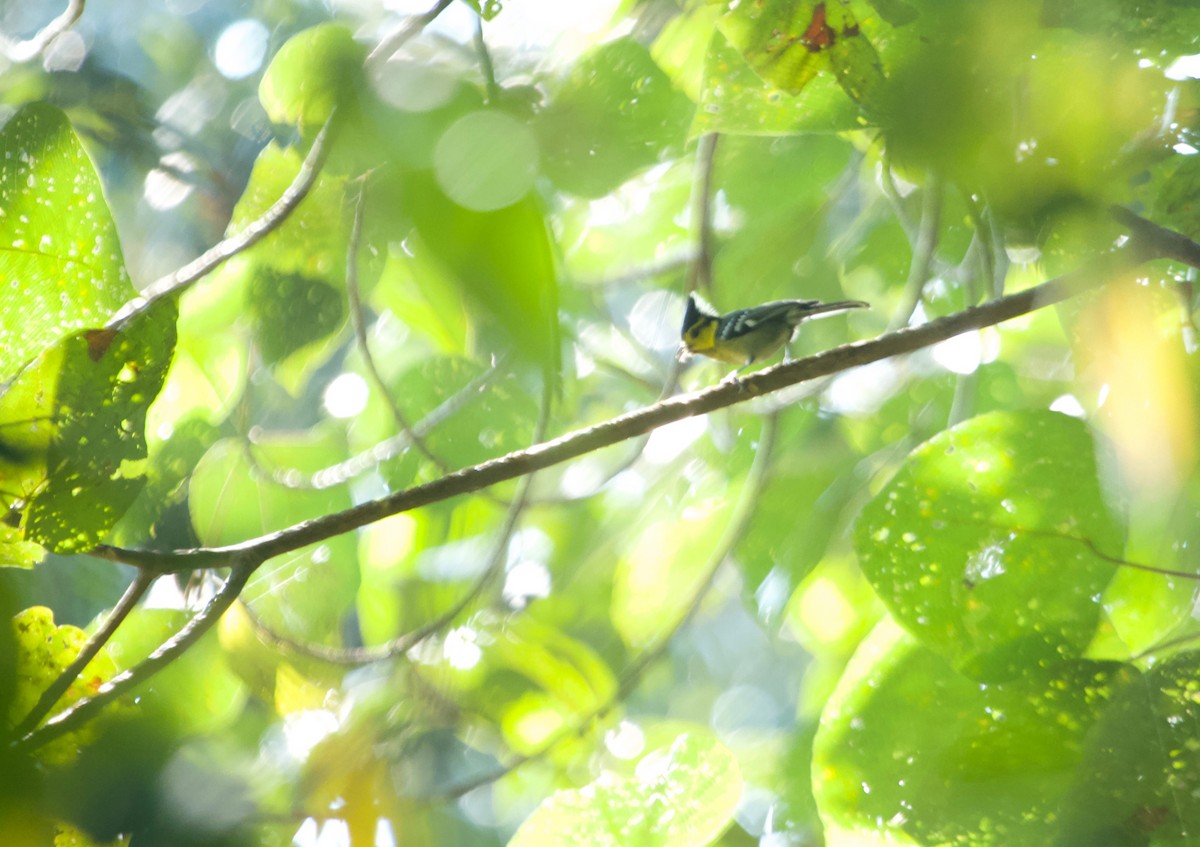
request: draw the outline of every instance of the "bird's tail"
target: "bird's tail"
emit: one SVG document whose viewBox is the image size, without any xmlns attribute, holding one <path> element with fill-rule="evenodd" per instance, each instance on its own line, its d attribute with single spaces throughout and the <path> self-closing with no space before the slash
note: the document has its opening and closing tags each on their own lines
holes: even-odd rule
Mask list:
<svg viewBox="0 0 1200 847">
<path fill-rule="evenodd" d="M 797 320 L 805 320 L 811 318 L 849 310 L 863 308 L 870 308 L 869 304 L 863 301 L 849 300 L 825 303 L 816 301 L 804 301 Z"/>
</svg>

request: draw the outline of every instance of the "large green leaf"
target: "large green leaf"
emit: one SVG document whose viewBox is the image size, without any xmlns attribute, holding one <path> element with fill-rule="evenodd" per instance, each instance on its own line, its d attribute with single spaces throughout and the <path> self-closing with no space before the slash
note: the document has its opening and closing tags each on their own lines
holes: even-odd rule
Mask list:
<svg viewBox="0 0 1200 847">
<path fill-rule="evenodd" d="M 504 343 L 543 369 L 549 383 L 557 384 L 560 361 L 558 314 L 558 272 L 543 207 L 536 195 L 529 193 L 511 205 L 489 211 L 470 210 L 450 200 L 429 174 L 413 174 L 405 179 L 406 209 L 413 219 L 420 242 L 410 246 L 417 251 L 426 250 L 450 271 L 458 288 L 477 308 L 484 326 L 480 327 L 483 345 Z M 487 324 L 502 330 L 502 339 L 489 337 Z"/>
<path fill-rule="evenodd" d="M 259 97 L 264 109 L 273 122 L 299 125 L 302 131 L 312 133 L 325 122 L 335 107 L 342 106 L 362 82 L 362 67 L 366 49 L 355 41 L 349 28 L 337 23 L 325 23 L 305 30 L 293 36 L 281 47 L 264 73 L 259 88 Z"/>
<path fill-rule="evenodd" d="M 1106 503 L 1097 474 L 1094 443 L 1086 425 L 1076 419 L 1046 411 L 985 414 L 936 436 L 912 452 L 893 478 L 863 510 L 854 539 L 862 569 L 894 616 L 911 633 L 964 671 L 990 679 L 1010 676 L 1032 663 L 1081 655 L 1092 638 L 1100 615 L 1099 597 L 1117 567 L 1107 558 L 1122 554 L 1122 531 Z"/>
<path fill-rule="evenodd" d="M 667 151 L 681 150 L 693 107 L 687 97 L 673 87 L 670 79 L 656 64 L 647 49 L 630 36 L 607 42 L 581 58 L 545 110 L 539 115 L 535 126 L 544 154 L 543 169 L 565 191 L 589 197 L 602 197 L 645 167 L 656 164 Z"/>
<path fill-rule="evenodd" d="M 792 93 L 758 76 L 739 52 L 720 32 L 714 32 L 707 51 L 701 99 L 691 130 L 692 135 L 713 132 L 740 135 L 778 135 L 805 132 L 835 132 L 859 128 L 861 124 L 858 109 L 830 75 L 819 76 L 797 93 Z"/>
<path fill-rule="evenodd" d="M 801 93 L 823 69 L 831 71 L 844 92 L 868 112 L 877 106 L 884 78 L 879 57 L 846 0 L 761 0 L 754 3 L 729 2 L 725 15 L 718 20 L 718 27 L 728 40 L 764 80 L 789 93 Z"/>
<path fill-rule="evenodd" d="M 1072 660 L 1031 670 L 1007 682 L 983 686 L 960 674 L 889 620 L 885 620 L 861 646 L 827 704 L 813 747 L 813 786 L 830 847 L 843 845 L 894 844 L 1046 847 L 1058 843 L 1060 806 L 1074 786 L 1088 732 L 1118 691 L 1136 679 L 1136 670 L 1117 663 Z"/>
<path fill-rule="evenodd" d="M 547 847 L 569 843 L 583 847 L 704 847 L 726 830 L 740 801 L 743 787 L 736 760 L 730 751 L 716 741 L 693 734 L 683 734 L 668 749 L 648 754 L 639 765 L 636 778 L 602 778 L 581 789 L 561 791 L 548 798 L 527 818 L 510 841 L 508 847 Z"/>
<path fill-rule="evenodd" d="M 344 324 L 347 316 L 345 286 L 351 210 L 344 198 L 345 179 L 322 174 L 296 210 L 259 243 L 201 284 L 215 296 L 242 303 L 254 338 L 267 363 L 277 366 L 275 377 L 290 390 L 297 393 L 308 375 L 330 356 L 330 339 Z M 278 199 L 296 177 L 303 159 L 295 149 L 284 149 L 272 144 L 260 152 L 246 189 L 235 208 L 229 227 L 230 231 L 239 231 L 261 216 Z M 364 262 L 363 288 L 369 279 Z"/>
<path fill-rule="evenodd" d="M 1200 833 L 1200 699 L 1200 653 L 1192 651 L 1169 658 L 1126 686 L 1089 736 L 1079 774 L 1079 785 L 1066 804 L 1063 816 L 1070 838 L 1062 840 L 1064 847 L 1083 847 L 1095 844 L 1141 844 L 1153 837 L 1153 844 L 1193 844 Z"/>
<path fill-rule="evenodd" d="M 125 269 L 118 236 L 93 165 L 63 114 L 49 105 L 37 104 L 23 108 L 0 133 L 0 236 L 0 283 L 5 293 L 0 299 L 0 384 L 8 380 L 46 346 L 70 332 L 103 325 L 108 317 L 135 294 Z"/>
<path fill-rule="evenodd" d="M 145 424 L 147 409 L 159 392 L 174 349 L 176 306 L 168 297 L 133 317 L 118 329 L 92 330 L 74 333 L 49 348 L 18 376 L 0 400 L 0 420 L 19 423 L 12 437 L 22 459 L 19 463 L 0 461 L 0 478 L 30 504 L 23 527 L 26 538 L 56 552 L 80 552 L 100 542 L 137 496 L 144 483 L 142 462 L 146 457 Z"/>
</svg>

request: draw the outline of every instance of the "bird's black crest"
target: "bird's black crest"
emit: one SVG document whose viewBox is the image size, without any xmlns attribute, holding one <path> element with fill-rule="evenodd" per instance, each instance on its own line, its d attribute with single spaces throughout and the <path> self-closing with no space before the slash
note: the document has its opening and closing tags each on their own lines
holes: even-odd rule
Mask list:
<svg viewBox="0 0 1200 847">
<path fill-rule="evenodd" d="M 684 331 L 694 325 L 702 318 L 718 318 L 719 314 L 713 306 L 693 291 L 688 297 L 683 326 Z"/>
</svg>

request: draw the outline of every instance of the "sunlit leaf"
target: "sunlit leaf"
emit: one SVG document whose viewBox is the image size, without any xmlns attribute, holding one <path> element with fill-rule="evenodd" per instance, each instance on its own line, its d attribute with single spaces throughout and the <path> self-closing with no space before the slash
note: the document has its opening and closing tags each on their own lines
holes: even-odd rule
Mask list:
<svg viewBox="0 0 1200 847">
<path fill-rule="evenodd" d="M 862 569 L 896 619 L 922 642 L 968 672 L 991 678 L 1005 678 L 1034 663 L 1080 655 L 1091 639 L 1100 615 L 1099 595 L 1117 569 L 1109 558 L 1122 553 L 1122 532 L 1104 498 L 1096 470 L 1095 448 L 1086 425 L 1074 418 L 1047 412 L 1012 412 L 983 415 L 940 434 L 917 449 L 861 514 L 855 541 Z"/>
<path fill-rule="evenodd" d="M 206 450 L 219 438 L 219 432 L 208 421 L 198 418 L 181 420 L 166 442 L 154 442 L 151 447 L 146 473 L 146 484 L 137 498 L 114 528 L 112 541 L 117 544 L 135 543 L 152 536 L 162 545 L 177 549 L 185 549 L 195 545 L 186 510 L 187 480 Z"/>
<path fill-rule="evenodd" d="M 322 125 L 335 107 L 340 105 L 361 82 L 365 48 L 355 42 L 350 30 L 341 24 L 325 23 L 300 32 L 287 41 L 279 50 L 266 70 L 259 87 L 259 98 L 270 119 L 278 123 L 294 124 L 307 131 L 314 131 Z"/>
<path fill-rule="evenodd" d="M 701 100 L 691 130 L 692 136 L 708 132 L 755 135 L 779 135 L 797 132 L 834 132 L 860 127 L 860 116 L 854 104 L 830 75 L 819 76 L 797 93 L 790 93 L 758 76 L 741 55 L 720 32 L 714 32 L 707 52 Z"/>
<path fill-rule="evenodd" d="M 470 210 L 450 200 L 428 175 L 412 175 L 406 182 L 406 208 L 415 223 L 419 241 L 415 248 L 427 250 L 453 275 L 458 288 L 477 306 L 481 317 L 502 329 L 504 343 L 540 367 L 551 384 L 557 384 L 560 362 L 558 315 L 558 274 L 542 205 L 533 193 L 506 207 L 486 212 Z"/>
<path fill-rule="evenodd" d="M 1200 655 L 1193 650 L 1167 659 L 1128 684 L 1088 737 L 1080 770 L 1080 783 L 1065 805 L 1064 824 L 1072 839 L 1060 842 L 1071 847 L 1104 843 L 1135 843 L 1135 839 L 1153 839 L 1153 843 L 1189 843 L 1200 830 L 1200 729 L 1200 705 L 1196 699 L 1200 686 Z"/>
<path fill-rule="evenodd" d="M 974 846 L 1019 844 L 1031 846 L 1058 844 L 1060 805 L 1075 785 L 1088 732 L 1121 689 L 1137 677 L 1134 670 L 1122 664 L 1072 660 L 1041 668 L 1029 667 L 1020 676 L 996 685 L 980 685 L 955 670 L 888 619 L 862 644 L 826 707 L 813 747 L 814 791 L 831 847 L 861 843 L 960 844 Z"/>
<path fill-rule="evenodd" d="M 16 725 L 30 712 L 43 693 L 76 658 L 87 639 L 85 633 L 76 626 L 55 624 L 52 609 L 38 606 L 25 609 L 13 618 L 10 624 L 16 640 L 16 686 L 9 708 L 8 725 Z M 115 674 L 116 667 L 107 649 L 101 650 L 88 664 L 58 701 L 50 714 L 95 693 L 100 686 Z M 72 733 L 50 743 L 40 754 L 43 760 L 59 763 L 72 759 L 80 745 L 93 736 L 86 730 L 81 733 Z"/>
<path fill-rule="evenodd" d="M 174 349 L 176 307 L 169 297 L 140 313 L 118 329 L 85 331 L 69 336 L 48 349 L 21 373 L 0 402 L 6 420 L 32 422 L 20 429 L 35 458 L 18 479 L 19 493 L 29 504 L 23 528 L 27 538 L 58 552 L 75 552 L 91 548 L 103 538 L 137 496 L 144 483 L 142 463 L 146 456 L 145 425 L 146 411 L 159 392 Z"/>
<path fill-rule="evenodd" d="M 655 751 L 642 759 L 635 778 L 602 778 L 581 789 L 561 791 L 546 799 L 522 825 L 509 842 L 509 847 L 546 847 L 570 842 L 597 847 L 703 847 L 716 839 L 728 826 L 742 795 L 742 782 L 734 756 L 716 741 L 685 733 L 668 749 Z"/>
<path fill-rule="evenodd" d="M 563 190 L 588 197 L 601 197 L 641 169 L 656 163 L 666 151 L 681 148 L 693 107 L 686 97 L 674 88 L 669 78 L 655 63 L 648 51 L 631 36 L 607 42 L 582 58 L 538 118 L 535 127 L 544 152 L 544 170 Z"/>
<path fill-rule="evenodd" d="M 0 134 L 0 210 L 0 280 L 4 293 L 0 298 L 0 384 L 6 381 L 50 343 L 73 331 L 103 326 L 109 316 L 135 293 L 125 270 L 120 244 L 100 183 L 89 158 L 62 113 L 47 105 L 30 105 L 10 120 Z"/>
<path fill-rule="evenodd" d="M 793 0 L 767 0 L 754 3 L 728 3 L 726 14 L 718 20 L 718 26 L 733 47 L 737 49 L 760 77 L 788 93 L 799 94 L 822 70 L 829 70 L 849 97 L 869 112 L 876 107 L 884 78 L 878 54 L 862 30 L 856 17 L 844 0 L 797 2 Z"/>
</svg>

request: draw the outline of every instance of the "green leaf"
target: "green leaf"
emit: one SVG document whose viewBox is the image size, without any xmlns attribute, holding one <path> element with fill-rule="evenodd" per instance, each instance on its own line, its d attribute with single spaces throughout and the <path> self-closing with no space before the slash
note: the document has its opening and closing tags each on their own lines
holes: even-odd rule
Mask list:
<svg viewBox="0 0 1200 847">
<path fill-rule="evenodd" d="M 528 194 L 514 204 L 492 211 L 473 211 L 451 201 L 428 174 L 414 174 L 406 179 L 406 208 L 413 220 L 421 242 L 413 247 L 416 251 L 427 250 L 453 275 L 458 287 L 491 323 L 498 326 L 518 353 L 542 368 L 548 383 L 556 386 L 560 367 L 560 333 L 558 323 L 558 271 L 542 204 L 534 194 Z M 485 348 L 494 351 L 485 335 Z"/>
<path fill-rule="evenodd" d="M 254 267 L 266 266 L 278 272 L 292 273 L 344 284 L 347 247 L 349 236 L 349 213 L 344 200 L 345 178 L 324 175 L 319 177 L 309 193 L 288 218 L 242 256 L 252 258 Z M 302 165 L 303 157 L 295 148 L 283 148 L 271 143 L 259 153 L 246 188 L 234 209 L 228 228 L 229 233 L 241 231 L 274 204 L 295 179 Z"/>
<path fill-rule="evenodd" d="M 481 702 L 475 707 L 480 713 L 496 715 L 508 744 L 519 753 L 531 754 L 542 748 L 553 735 L 581 718 L 595 713 L 612 701 L 618 687 L 613 673 L 589 647 L 556 628 L 525 617 L 512 620 L 489 636 L 483 655 L 482 668 L 488 676 L 479 692 Z"/>
<path fill-rule="evenodd" d="M 466 208 L 481 212 L 493 211 L 516 203 L 533 188 L 539 159 L 538 141 L 529 127 L 506 113 L 494 110 L 481 110 L 464 115 L 444 131 L 433 149 L 433 170 L 439 186 L 452 201 Z"/>
<path fill-rule="evenodd" d="M 1102 609 L 1097 600 L 1116 570 L 1104 557 L 1122 554 L 1122 531 L 1102 496 L 1090 431 L 1080 420 L 1046 411 L 984 414 L 940 434 L 913 451 L 893 478 L 863 510 L 854 539 L 863 571 L 901 626 L 963 671 L 985 678 L 1004 678 L 1033 663 L 1081 655 L 1092 638 Z"/>
<path fill-rule="evenodd" d="M 605 43 L 579 59 L 565 82 L 538 117 L 535 126 L 542 147 L 544 171 L 562 190 L 587 197 L 602 197 L 642 169 L 659 162 L 667 152 L 681 150 L 693 108 L 687 97 L 673 87 L 671 81 L 652 59 L 647 49 L 630 36 Z"/>
<path fill-rule="evenodd" d="M 700 104 L 690 131 L 693 137 L 710 131 L 738 135 L 775 135 L 808 132 L 837 132 L 860 128 L 862 123 L 857 109 L 831 76 L 820 76 L 797 94 L 791 94 L 760 78 L 720 32 L 713 32 L 705 63 L 704 80 Z"/>
<path fill-rule="evenodd" d="M 740 801 L 743 785 L 734 754 L 716 741 L 693 734 L 684 734 L 668 749 L 655 751 L 641 760 L 635 778 L 603 778 L 581 789 L 560 791 L 548 798 L 525 820 L 509 842 L 509 847 L 547 847 L 569 843 L 590 847 L 702 847 L 714 841 L 728 827 Z"/>
<path fill-rule="evenodd" d="M 146 474 L 146 484 L 137 498 L 114 528 L 112 543 L 121 546 L 133 546 L 146 543 L 151 538 L 159 545 L 173 549 L 186 549 L 197 545 L 186 514 L 187 479 L 207 450 L 219 437 L 219 430 L 203 418 L 188 418 L 174 423 L 170 437 L 164 442 L 152 442 Z"/>
<path fill-rule="evenodd" d="M 252 324 L 266 364 L 276 364 L 297 351 L 334 333 L 346 320 L 346 299 L 343 292 L 323 280 L 296 274 L 282 273 L 271 267 L 260 267 L 250 280 L 248 295 Z"/>
<path fill-rule="evenodd" d="M 1133 680 L 1124 688 L 1090 734 L 1079 771 L 1080 783 L 1065 805 L 1064 827 L 1071 837 L 1060 842 L 1066 847 L 1083 847 L 1095 844 L 1140 844 L 1153 837 L 1153 844 L 1191 844 L 1200 828 L 1200 704 L 1200 653 L 1190 651 L 1169 658 Z"/>
<path fill-rule="evenodd" d="M 345 179 L 323 174 L 289 218 L 238 259 L 225 265 L 202 284 L 210 296 L 245 304 L 243 309 L 266 362 L 277 366 L 275 376 L 289 391 L 298 392 L 309 375 L 329 358 L 331 337 L 345 324 L 347 314 L 345 290 L 350 211 L 344 197 Z M 303 160 L 295 149 L 284 149 L 272 144 L 263 149 L 257 158 L 247 187 L 235 208 L 228 230 L 238 232 L 262 215 L 279 198 L 297 176 Z M 367 291 L 372 263 L 368 259 L 360 267 L 360 286 Z M 244 285 L 244 291 L 235 294 L 231 289 Z"/>
<path fill-rule="evenodd" d="M 844 92 L 868 112 L 876 108 L 884 79 L 879 57 L 848 4 L 840 0 L 817 2 L 810 0 L 763 0 L 753 3 L 730 2 L 725 15 L 718 20 L 718 28 L 761 78 L 788 93 L 797 94 L 804 90 L 822 70 L 830 69 Z"/>
<path fill-rule="evenodd" d="M 1075 785 L 1088 733 L 1118 691 L 1137 677 L 1135 669 L 1116 663 L 1073 660 L 1031 670 L 1007 682 L 983 686 L 955 672 L 943 659 L 903 631 L 892 620 L 883 621 L 859 649 L 826 706 L 813 747 L 814 792 L 831 847 L 854 844 L 944 844 L 1049 847 L 1058 843 L 1060 806 Z"/>
<path fill-rule="evenodd" d="M 22 428 L 30 458 L 19 472 L 20 492 L 30 503 L 23 530 L 29 539 L 55 552 L 80 552 L 98 544 L 136 498 L 144 483 L 142 462 L 146 457 L 145 424 L 147 409 L 160 390 L 174 349 L 176 308 L 172 299 L 164 298 L 117 329 L 89 330 L 71 335 L 51 347 L 19 375 L 0 401 L 0 420 L 30 422 Z M 13 468 L 0 465 L 7 487 Z"/>
<path fill-rule="evenodd" d="M 203 457 L 190 479 L 188 503 L 197 537 L 207 546 L 224 545 L 252 539 L 308 519 L 337 512 L 351 506 L 349 495 L 343 488 L 318 489 L 304 484 L 310 474 L 345 458 L 345 448 L 334 435 L 317 431 L 298 434 L 267 435 L 248 445 L 230 438 L 216 443 Z M 343 616 L 354 600 L 358 582 L 357 548 L 353 536 L 342 535 L 267 561 L 255 572 L 242 596 L 267 625 L 290 636 L 310 640 L 321 640 L 336 632 Z"/>
<path fill-rule="evenodd" d="M 614 626 L 628 645 L 635 648 L 647 647 L 668 632 L 688 607 L 705 576 L 712 550 L 722 535 L 727 511 L 723 500 L 714 499 L 693 505 L 682 514 L 653 522 L 631 538 L 613 573 L 611 618 Z"/>
<path fill-rule="evenodd" d="M 259 98 L 268 116 L 273 122 L 299 126 L 302 131 L 314 131 L 324 123 L 335 107 L 343 104 L 361 84 L 365 48 L 355 42 L 351 31 L 341 24 L 327 23 L 312 27 L 293 36 L 280 48 L 265 71 L 259 87 Z"/>
<path fill-rule="evenodd" d="M 120 243 L 97 175 L 79 140 L 62 113 L 52 107 L 39 104 L 25 107 L 0 131 L 0 159 L 5 163 L 0 172 L 0 277 L 5 293 L 0 299 L 0 385 L 5 382 L 45 347 L 72 331 L 99 326 L 135 293 L 125 270 Z"/>
<path fill-rule="evenodd" d="M 22 610 L 8 623 L 15 638 L 16 658 L 16 684 L 6 717 L 6 726 L 15 725 L 26 717 L 44 692 L 76 658 L 87 639 L 82 629 L 69 625 L 56 626 L 52 610 L 42 605 Z M 58 701 L 50 714 L 92 694 L 113 676 L 117 669 L 106 647 L 92 659 Z M 73 758 L 80 742 L 88 737 L 88 730 L 70 734 L 53 742 L 40 752 L 44 760 L 57 763 Z"/>
<path fill-rule="evenodd" d="M 492 20 L 502 11 L 503 5 L 499 0 L 462 0 L 486 21 Z"/>
</svg>

